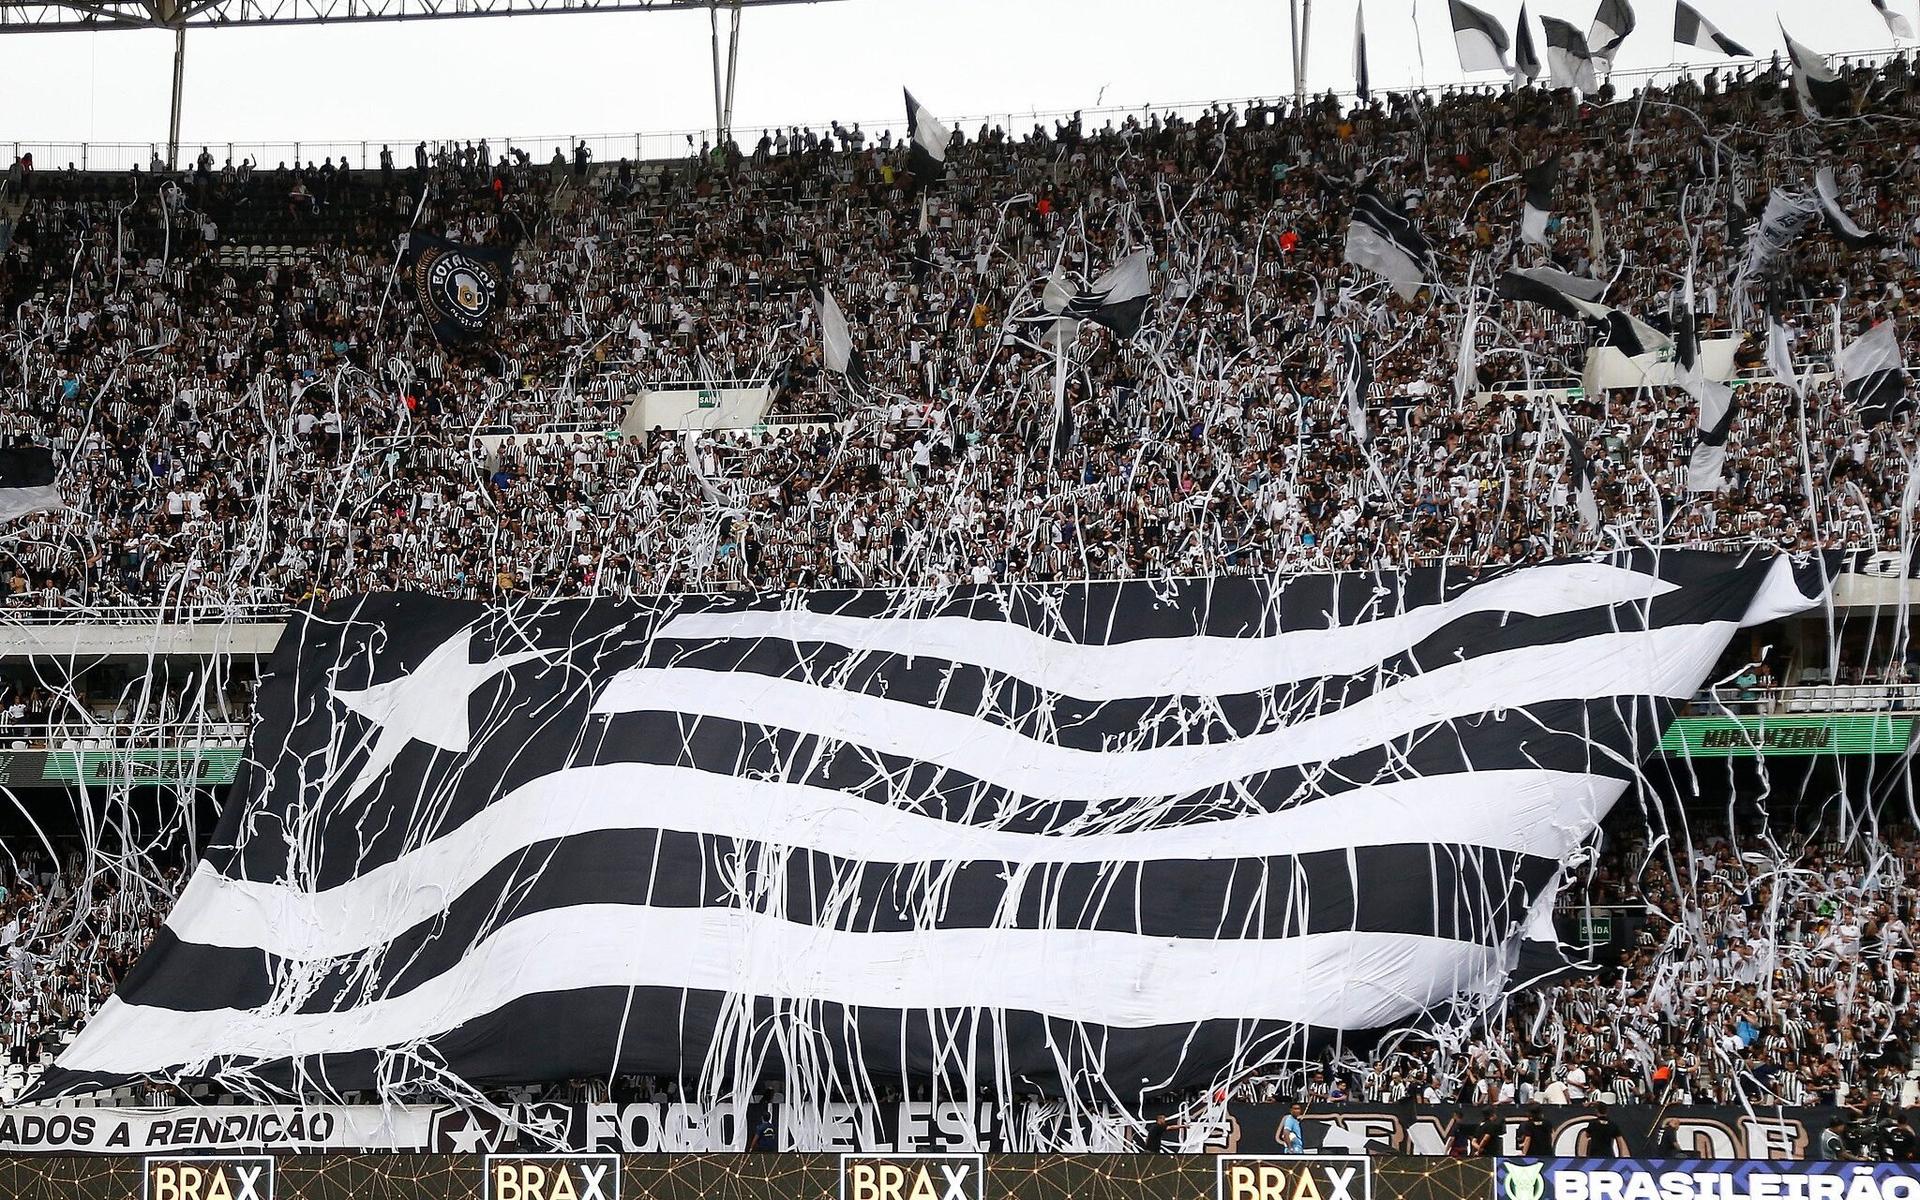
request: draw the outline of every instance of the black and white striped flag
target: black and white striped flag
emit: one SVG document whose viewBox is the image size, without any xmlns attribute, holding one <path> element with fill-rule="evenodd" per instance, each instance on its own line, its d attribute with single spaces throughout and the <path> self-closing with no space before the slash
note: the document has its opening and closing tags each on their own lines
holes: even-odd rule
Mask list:
<svg viewBox="0 0 1920 1200">
<path fill-rule="evenodd" d="M 1547 60 L 1552 83 L 1555 88 L 1572 88 L 1591 95 L 1598 87 L 1595 60 L 1585 36 L 1572 23 L 1552 17 L 1542 17 L 1547 47 Z"/>
<path fill-rule="evenodd" d="M 61 510 L 64 506 L 64 499 L 57 485 L 58 467 L 52 450 L 44 446 L 18 445 L 0 450 L 0 521 L 9 521 L 37 512 Z"/>
<path fill-rule="evenodd" d="M 1489 14 L 1461 0 L 1449 0 L 1450 17 L 1455 36 L 1457 53 L 1463 71 L 1501 70 L 1513 74 L 1514 68 L 1508 57 L 1510 42 L 1504 27 Z"/>
<path fill-rule="evenodd" d="M 41 1097 L 149 1078 L 217 1077 L 232 1088 L 434 1090 L 630 1073 L 669 1074 L 696 1100 L 782 1077 L 790 1099 L 820 1101 L 900 1078 L 1104 1098 L 1218 1080 L 1323 1043 L 1497 998 L 1567 856 L 1589 837 L 1740 627 L 1810 608 L 1816 589 L 1783 558 L 1639 551 L 1528 568 L 1091 584 L 529 603 L 509 609 L 412 595 L 363 597 L 294 617 L 267 667 L 248 761 L 206 855 L 150 949 L 42 1081 Z"/>
<path fill-rule="evenodd" d="M 1899 39 L 1911 39 L 1915 37 L 1913 25 L 1904 14 L 1893 10 L 1888 0 L 1871 0 L 1874 7 L 1880 14 L 1887 26 L 1891 35 Z"/>
<path fill-rule="evenodd" d="M 1362 187 L 1355 200 L 1344 246 L 1344 262 L 1368 269 L 1388 279 L 1401 299 L 1411 300 L 1429 276 L 1433 261 L 1432 248 L 1402 207 L 1391 204 L 1371 186 Z"/>
<path fill-rule="evenodd" d="M 1560 314 L 1585 321 L 1594 332 L 1595 344 L 1613 346 L 1630 357 L 1667 350 L 1672 341 L 1630 313 L 1597 301 L 1605 287 L 1604 283 L 1544 267 L 1507 270 L 1495 284 L 1495 294 L 1501 298 L 1540 304 Z"/>
<path fill-rule="evenodd" d="M 1781 21 L 1781 32 L 1792 63 L 1792 85 L 1802 114 L 1809 119 L 1838 119 L 1853 115 L 1854 99 L 1852 88 L 1826 63 L 1825 56 L 1803 45 L 1787 34 Z"/>
<path fill-rule="evenodd" d="M 1674 31 L 1674 42 L 1678 45 L 1715 52 L 1734 57 L 1751 57 L 1751 51 L 1724 34 L 1685 0 L 1676 0 Z"/>
<path fill-rule="evenodd" d="M 1637 26 L 1637 20 L 1629 0 L 1602 0 L 1585 39 L 1601 71 L 1611 71 L 1613 60 L 1626 39 Z"/>
<path fill-rule="evenodd" d="M 912 92 L 903 90 L 907 114 L 909 139 L 908 168 L 915 181 L 925 183 L 944 179 L 946 175 L 948 150 L 951 139 L 951 131 L 912 96 Z"/>
<path fill-rule="evenodd" d="M 1521 227 L 1521 238 L 1525 243 L 1542 246 L 1549 246 L 1548 228 L 1553 208 L 1559 173 L 1559 156 L 1555 155 L 1529 168 L 1524 174 L 1525 191 Z"/>
<path fill-rule="evenodd" d="M 1870 428 L 1910 411 L 1914 405 L 1908 397 L 1908 377 L 1893 321 L 1880 322 L 1834 355 L 1834 369 L 1845 396 L 1855 408 L 1864 426 Z"/>
<path fill-rule="evenodd" d="M 1074 295 L 1067 303 L 1063 313 L 1068 317 L 1090 320 L 1111 330 L 1122 337 L 1132 337 L 1143 323 L 1151 295 L 1151 253 L 1144 248 L 1128 253 L 1108 270 Z"/>
</svg>

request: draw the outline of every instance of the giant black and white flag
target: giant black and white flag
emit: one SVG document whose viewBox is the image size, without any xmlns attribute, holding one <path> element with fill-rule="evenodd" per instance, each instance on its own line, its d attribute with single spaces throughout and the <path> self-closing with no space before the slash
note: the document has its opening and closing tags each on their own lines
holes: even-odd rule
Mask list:
<svg viewBox="0 0 1920 1200">
<path fill-rule="evenodd" d="M 917 182 L 930 182 L 945 179 L 951 131 L 916 100 L 910 91 L 904 91 L 908 123 L 908 170 Z"/>
<path fill-rule="evenodd" d="M 64 498 L 57 485 L 58 465 L 51 448 L 33 445 L 16 445 L 0 450 L 0 521 L 10 521 L 36 512 L 57 511 L 64 508 Z"/>
<path fill-rule="evenodd" d="M 1630 0 L 1602 0 L 1587 34 L 1586 40 L 1602 71 L 1611 71 L 1613 60 L 1626 39 L 1638 25 Z"/>
<path fill-rule="evenodd" d="M 1521 227 L 1521 238 L 1525 243 L 1542 246 L 1549 246 L 1548 228 L 1553 208 L 1559 173 L 1559 156 L 1555 155 L 1528 169 L 1524 174 L 1525 189 Z"/>
<path fill-rule="evenodd" d="M 1392 204 L 1370 185 L 1362 188 L 1355 200 L 1344 246 L 1344 262 L 1365 268 L 1388 279 L 1401 299 L 1411 300 L 1429 276 L 1433 261 L 1432 247 L 1401 206 Z"/>
<path fill-rule="evenodd" d="M 1715 52 L 1734 57 L 1751 57 L 1751 51 L 1724 34 L 1685 0 L 1676 0 L 1674 31 L 1674 42 L 1678 45 Z"/>
<path fill-rule="evenodd" d="M 1461 0 L 1449 0 L 1449 9 L 1462 71 L 1500 70 L 1512 73 L 1513 67 L 1508 57 L 1510 42 L 1504 27 L 1489 14 Z"/>
<path fill-rule="evenodd" d="M 1547 61 L 1553 86 L 1557 88 L 1573 88 L 1591 95 L 1598 87 L 1595 61 L 1585 37 L 1572 23 L 1552 17 L 1543 17 L 1542 22 L 1547 48 Z"/>
<path fill-rule="evenodd" d="M 1808 609 L 1818 588 L 1783 558 L 1639 551 L 1524 568 L 1031 586 L 530 602 L 507 609 L 415 595 L 370 595 L 293 616 L 264 674 L 248 758 L 204 859 L 147 952 L 41 1081 L 40 1097 L 156 1078 L 217 1078 L 233 1089 L 433 1091 L 636 1073 L 674 1076 L 696 1102 L 782 1076 L 790 1102 L 824 1102 L 888 1079 L 1105 1097 L 1226 1080 L 1262 1063 L 1498 997 L 1566 858 L 1589 838 L 1740 627 Z"/>
<path fill-rule="evenodd" d="M 1904 365 L 1903 354 L 1893 322 L 1882 321 L 1834 355 L 1834 368 L 1845 396 L 1854 407 L 1864 426 L 1870 428 L 1911 411 L 1914 403 L 1908 398 L 1908 375 Z"/>
<path fill-rule="evenodd" d="M 1851 88 L 1827 63 L 1824 56 L 1799 43 L 1787 33 L 1782 22 L 1780 27 L 1792 64 L 1792 84 L 1800 110 L 1809 119 L 1836 119 L 1853 115 L 1854 98 Z"/>
</svg>

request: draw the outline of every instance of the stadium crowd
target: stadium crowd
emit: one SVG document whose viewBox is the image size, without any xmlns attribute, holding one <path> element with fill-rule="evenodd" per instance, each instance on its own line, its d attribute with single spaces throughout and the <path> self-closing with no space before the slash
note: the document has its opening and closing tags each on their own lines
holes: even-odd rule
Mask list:
<svg viewBox="0 0 1920 1200">
<path fill-rule="evenodd" d="M 1920 231 L 1920 159 L 1903 129 L 1920 113 L 1920 82 L 1898 58 L 1851 74 L 1870 120 L 1812 126 L 1798 116 L 1780 70 L 1737 71 L 1623 98 L 1528 90 L 1340 103 L 1223 105 L 1203 115 L 956 134 L 945 181 L 915 187 L 892 136 L 766 134 L 752 149 L 636 166 L 416 147 L 413 170 L 198 164 L 181 175 L 15 172 L 25 202 L 5 259 L 0 436 L 46 439 L 65 459 L 66 513 L 29 518 L 8 542 L 7 602 L 31 609 L 158 602 L 210 607 L 400 587 L 476 596 L 1314 569 L 1444 558 L 1500 563 L 1574 551 L 1624 535 L 1674 544 L 1897 545 L 1914 431 L 1905 417 L 1865 430 L 1835 386 L 1815 379 L 1800 423 L 1785 388 L 1747 388 L 1719 494 L 1685 490 L 1694 404 L 1666 387 L 1568 397 L 1608 530 L 1577 518 L 1553 406 L 1483 389 L 1577 381 L 1590 333 L 1583 323 L 1489 296 L 1496 268 L 1546 260 L 1517 239 L 1518 171 L 1556 152 L 1562 161 L 1550 261 L 1615 280 L 1608 301 L 1661 322 L 1689 264 L 1700 327 L 1713 339 L 1759 307 L 1786 317 L 1802 364 L 1825 372 L 1835 333 L 1889 317 L 1909 332 Z M 396 239 L 416 225 L 466 242 L 516 242 L 516 269 L 491 339 L 462 350 L 436 346 L 396 277 Z M 1038 289 L 1057 265 L 1087 279 L 1139 244 L 1153 250 L 1155 307 L 1142 334 L 1126 342 L 1089 325 L 1072 346 L 1065 387 L 1071 420 L 1055 413 L 1055 355 L 1037 339 Z M 1818 165 L 1835 165 L 1846 202 L 1882 243 L 1861 252 L 1809 235 L 1743 298 L 1733 288 L 1741 238 L 1774 185 L 1801 186 Z M 1405 191 L 1441 260 L 1438 284 L 1407 303 L 1341 259 L 1355 178 Z M 617 435 L 630 396 L 650 385 L 771 378 L 779 393 L 766 427 L 693 436 Z M 822 367 L 809 287 L 818 282 L 847 310 L 869 370 L 864 390 Z M 1348 326 L 1371 335 L 1370 444 L 1356 438 L 1338 391 L 1337 331 Z M 1456 370 L 1469 307 L 1476 372 Z"/>
</svg>

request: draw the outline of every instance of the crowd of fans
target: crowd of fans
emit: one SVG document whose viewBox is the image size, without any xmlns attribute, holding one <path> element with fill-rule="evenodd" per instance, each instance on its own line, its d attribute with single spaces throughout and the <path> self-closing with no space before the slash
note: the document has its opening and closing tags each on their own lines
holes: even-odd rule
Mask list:
<svg viewBox="0 0 1920 1200">
<path fill-rule="evenodd" d="M 183 175 L 16 172 L 25 202 L 4 260 L 0 436 L 45 439 L 63 455 L 67 512 L 28 519 L 8 538 L 8 603 L 24 607 L 269 603 L 389 587 L 483 596 L 1311 569 L 1435 559 L 1522 561 L 1631 537 L 1670 543 L 1895 546 L 1915 432 L 1905 417 L 1866 430 L 1835 386 L 1816 380 L 1802 422 L 1783 387 L 1746 389 L 1720 493 L 1686 491 L 1694 404 L 1678 389 L 1596 392 L 1564 401 L 1596 475 L 1604 529 L 1585 526 L 1570 501 L 1565 445 L 1547 403 L 1487 388 L 1575 382 L 1591 331 L 1539 307 L 1492 300 L 1497 269 L 1549 259 L 1517 239 L 1518 171 L 1561 155 L 1550 261 L 1614 280 L 1608 301 L 1660 322 L 1690 266 L 1698 320 L 1710 339 L 1766 308 L 1786 317 L 1802 361 L 1825 372 L 1834 337 L 1889 317 L 1909 331 L 1920 218 L 1916 140 L 1920 81 L 1901 59 L 1852 71 L 1863 119 L 1814 125 L 1799 117 L 1779 69 L 1715 75 L 1630 97 L 1523 91 L 1217 109 L 1199 116 L 956 134 L 945 181 L 916 185 L 892 136 L 768 134 L 753 147 L 672 163 L 548 163 L 418 146 L 412 169 L 197 164 Z M 491 336 L 463 349 L 436 345 L 396 270 L 396 241 L 411 225 L 468 242 L 516 243 L 515 270 Z M 1144 331 L 1124 340 L 1089 325 L 1068 348 L 1065 422 L 1055 406 L 1056 360 L 1035 322 L 1041 283 L 1057 268 L 1090 279 L 1132 245 L 1152 250 L 1154 302 Z M 1406 191 L 1440 258 L 1437 284 L 1405 303 L 1341 257 L 1355 180 L 1371 171 L 1384 192 Z M 1774 185 L 1803 186 L 1819 165 L 1835 166 L 1845 204 L 1882 242 L 1858 252 L 1815 233 L 1738 295 L 1739 242 Z M 619 429 L 632 395 L 659 384 L 771 379 L 779 392 L 765 428 L 689 436 Z M 868 370 L 864 389 L 822 368 L 810 287 L 818 283 L 847 311 Z M 1371 335 L 1370 444 L 1355 437 L 1337 383 L 1342 328 Z M 1458 378 L 1464 320 L 1473 309 L 1476 378 Z"/>
<path fill-rule="evenodd" d="M 1723 837 L 1701 837 L 1674 848 L 1625 837 L 1597 859 L 1577 898 L 1578 907 L 1634 926 L 1617 964 L 1522 993 L 1510 1002 L 1504 1019 L 1451 1046 L 1417 1039 L 1371 1058 L 1259 1080 L 1247 1089 L 1252 1098 L 1297 1094 L 1311 1104 L 1342 1100 L 1453 1105 L 1468 1109 L 1604 1103 L 1768 1107 L 1780 1105 L 1904 1109 L 1920 1105 L 1920 971 L 1914 930 L 1920 922 L 1920 843 L 1910 831 L 1892 831 L 1869 853 L 1836 844 L 1788 848 L 1757 838 L 1737 847 Z"/>
<path fill-rule="evenodd" d="M 1633 97 L 1523 91 L 1221 107 L 1194 119 L 1158 117 L 957 134 L 943 182 L 914 181 L 891 133 L 784 131 L 676 163 L 548 162 L 444 146 L 374 170 L 200 161 L 183 174 L 14 170 L 1 201 L 17 214 L 0 263 L 0 437 L 49 443 L 61 456 L 65 511 L 31 516 L 5 532 L 4 605 L 19 609 L 155 604 L 213 610 L 402 587 L 468 597 L 1069 579 L 1543 559 L 1616 540 L 1900 548 L 1916 430 L 1907 415 L 1867 429 L 1834 383 L 1816 376 L 1801 402 L 1777 381 L 1746 387 L 1719 493 L 1686 490 L 1694 404 L 1676 388 L 1560 395 L 1596 475 L 1602 527 L 1581 520 L 1551 405 L 1524 387 L 1576 387 L 1592 332 L 1536 307 L 1495 302 L 1487 286 L 1501 268 L 1543 262 L 1613 280 L 1608 301 L 1659 321 L 1687 274 L 1706 337 L 1735 337 L 1763 309 L 1785 318 L 1801 362 L 1824 373 L 1834 340 L 1882 319 L 1920 330 L 1920 78 L 1899 58 L 1851 72 L 1863 119 L 1815 125 L 1800 118 L 1779 68 L 1709 76 Z M 1723 841 L 1619 846 L 1596 868 L 1587 898 L 1637 914 L 1637 939 L 1617 964 L 1524 993 L 1496 1023 L 1451 1042 L 1406 1042 L 1245 1086 L 1245 1096 L 1450 1103 L 1914 1103 L 1914 925 L 1920 922 L 1920 844 L 1907 832 L 1858 847 L 1752 854 Z M 8 1061 L 24 1071 L 110 991 L 164 911 L 179 876 L 22 854 L 4 906 Z M 395 266 L 407 229 L 516 246 L 514 274 L 489 338 L 462 349 L 435 344 Z M 1065 352 L 1066 415 L 1055 404 L 1062 360 L 1037 321 L 1041 284 L 1057 270 L 1090 279 L 1136 245 L 1151 248 L 1155 299 L 1143 331 L 1130 340 L 1087 326 Z M 1742 237 L 1774 186 L 1799 186 L 1825 164 L 1878 247 L 1856 251 L 1811 234 L 1744 296 L 1734 288 Z M 1341 260 L 1354 183 L 1371 171 L 1383 192 L 1406 192 L 1440 255 L 1441 279 L 1410 303 Z M 632 396 L 654 386 L 769 380 L 776 396 L 765 427 L 740 432 L 620 431 Z M 1519 243 L 1517 172 L 1554 153 L 1562 165 L 1548 252 Z M 867 368 L 863 384 L 824 369 L 811 290 L 819 285 L 846 309 Z M 1373 346 L 1368 442 L 1357 437 L 1338 387 L 1341 332 Z M 26 681 L 1 713 L 50 711 L 53 701 Z"/>
</svg>

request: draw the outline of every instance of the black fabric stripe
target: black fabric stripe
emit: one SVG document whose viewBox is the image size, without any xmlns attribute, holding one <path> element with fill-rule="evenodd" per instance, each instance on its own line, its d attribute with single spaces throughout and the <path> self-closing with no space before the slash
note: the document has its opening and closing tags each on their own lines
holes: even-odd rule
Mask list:
<svg viewBox="0 0 1920 1200">
<path fill-rule="evenodd" d="M 1149 1090 L 1213 1083 L 1235 1065 L 1306 1059 L 1335 1043 L 1364 1048 L 1376 1031 L 1339 1031 L 1287 1022 L 1218 1020 L 1135 1029 L 1083 1025 L 1029 1013 L 950 1009 L 933 1012 L 851 1008 L 834 1003 L 742 1000 L 710 990 L 606 987 L 525 996 L 420 1046 L 420 1058 L 456 1063 L 465 1082 L 483 1088 L 536 1080 L 605 1077 L 611 1073 L 668 1075 L 690 1087 L 700 1080 L 714 1029 L 743 1030 L 747 1045 L 737 1058 L 730 1048 L 724 1062 L 765 1063 L 756 1079 L 722 1081 L 743 1091 L 789 1075 L 779 1053 L 781 1036 L 817 1049 L 823 1061 L 803 1068 L 800 1078 L 939 1081 L 966 1094 L 990 1076 L 1004 1037 L 1005 1057 L 1016 1089 L 1058 1095 L 1104 1077 L 1131 1096 L 1146 1078 Z M 374 1052 L 306 1058 L 297 1065 L 224 1058 L 209 1065 L 207 1076 L 235 1068 L 252 1069 L 263 1082 L 315 1099 L 381 1086 L 403 1089 L 421 1069 L 413 1055 L 381 1063 Z M 60 1070 L 49 1069 L 31 1100 L 116 1086 L 130 1077 Z"/>
<path fill-rule="evenodd" d="M 36 446 L 17 446 L 0 449 L 0 489 L 31 488 L 44 488 L 56 483 L 58 468 L 51 448 Z"/>
<path fill-rule="evenodd" d="M 488 872 L 446 908 L 371 953 L 343 959 L 303 996 L 300 1012 L 336 1011 L 407 992 L 456 965 L 480 938 L 530 914 L 593 904 L 776 911 L 793 923 L 867 932 L 993 928 L 1100 930 L 1161 938 L 1267 940 L 1353 930 L 1499 945 L 1519 926 L 1558 865 L 1549 859 L 1479 846 L 1401 844 L 1258 858 L 1057 864 L 1032 867 L 1013 882 L 1001 861 L 919 864 L 863 863 L 811 851 L 777 851 L 734 839 L 652 830 L 609 830 L 543 842 Z M 286 964 L 257 951 L 188 943 L 167 927 L 159 936 L 166 953 L 145 955 L 119 991 L 126 1002 L 189 1011 L 265 1006 Z M 736 889 L 743 876 L 755 894 L 744 898 Z"/>
<path fill-rule="evenodd" d="M 1751 588 L 1730 588 L 1733 605 L 1700 589 L 1671 593 L 1646 602 L 1537 617 L 1488 612 L 1466 614 L 1401 652 L 1390 654 L 1358 673 L 1308 677 L 1259 692 L 1202 697 L 1156 696 L 1095 701 L 1048 691 L 992 670 L 936 658 L 854 649 L 836 644 L 748 638 L 656 642 L 642 665 L 764 675 L 971 717 L 1041 741 L 1085 751 L 1228 742 L 1332 713 L 1431 671 L 1491 655 L 1565 644 L 1579 639 L 1735 619 Z"/>
</svg>

